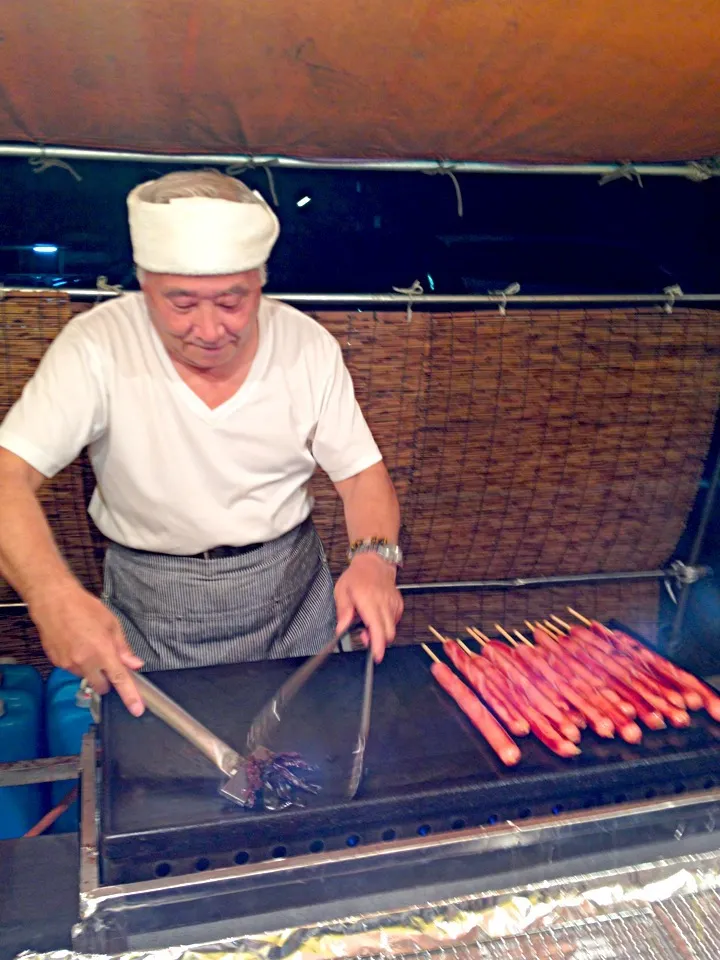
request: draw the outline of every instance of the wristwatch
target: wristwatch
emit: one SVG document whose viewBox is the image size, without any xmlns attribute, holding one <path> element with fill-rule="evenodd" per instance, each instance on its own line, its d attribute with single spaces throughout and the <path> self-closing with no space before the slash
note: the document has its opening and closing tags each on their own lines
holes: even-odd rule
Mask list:
<svg viewBox="0 0 720 960">
<path fill-rule="evenodd" d="M 355 555 L 370 552 L 375 553 L 387 562 L 401 568 L 403 561 L 403 554 L 401 548 L 395 544 L 391 544 L 384 538 L 372 538 L 364 540 L 356 540 L 351 544 L 347 554 L 348 562 L 351 562 Z"/>
</svg>

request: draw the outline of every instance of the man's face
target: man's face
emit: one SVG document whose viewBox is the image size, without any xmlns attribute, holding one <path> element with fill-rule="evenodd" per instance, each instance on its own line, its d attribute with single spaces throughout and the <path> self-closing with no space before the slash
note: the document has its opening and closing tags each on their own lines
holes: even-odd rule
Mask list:
<svg viewBox="0 0 720 960">
<path fill-rule="evenodd" d="M 151 319 L 165 347 L 173 358 L 187 366 L 204 371 L 230 366 L 253 340 L 257 327 L 257 315 L 262 291 L 261 272 L 256 269 L 238 274 L 196 277 L 151 273 L 143 273 L 141 284 Z"/>
</svg>

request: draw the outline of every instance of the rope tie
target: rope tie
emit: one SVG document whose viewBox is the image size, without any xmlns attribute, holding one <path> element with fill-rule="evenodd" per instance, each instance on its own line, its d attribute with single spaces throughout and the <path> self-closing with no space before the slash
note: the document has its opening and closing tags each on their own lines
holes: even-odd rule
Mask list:
<svg viewBox="0 0 720 960">
<path fill-rule="evenodd" d="M 412 312 L 413 298 L 424 295 L 424 289 L 417 278 L 410 288 L 406 288 L 392 287 L 393 291 L 406 297 L 407 297 L 407 310 L 406 315 L 407 323 L 410 323 L 412 319 Z"/>
<path fill-rule="evenodd" d="M 687 178 L 693 182 L 703 182 L 711 178 L 716 175 L 718 171 L 713 169 L 713 167 L 710 163 L 706 162 L 690 161 L 687 165 L 689 169 L 686 175 Z"/>
<path fill-rule="evenodd" d="M 663 310 L 670 316 L 673 312 L 675 302 L 677 297 L 683 297 L 683 290 L 678 284 L 666 287 L 665 287 L 663 291 L 668 299 L 663 306 Z"/>
<path fill-rule="evenodd" d="M 67 171 L 78 183 L 82 181 L 81 175 L 67 162 L 58 158 L 45 156 L 44 153 L 40 156 L 29 157 L 28 162 L 34 173 L 38 174 L 42 174 L 52 167 L 56 167 Z"/>
<path fill-rule="evenodd" d="M 274 160 L 258 162 L 252 158 L 248 158 L 247 160 L 241 163 L 232 164 L 226 167 L 225 171 L 226 175 L 233 177 L 240 176 L 248 170 L 261 169 L 265 172 L 268 182 L 268 187 L 275 207 L 279 207 L 279 202 L 272 170 L 271 165 L 276 162 Z"/>
<path fill-rule="evenodd" d="M 625 162 L 615 170 L 605 175 L 599 179 L 598 184 L 602 186 L 614 181 L 621 179 L 626 179 L 631 181 L 636 180 L 639 186 L 643 187 L 642 179 L 635 166 L 629 162 Z"/>
<path fill-rule="evenodd" d="M 521 286 L 518 282 L 514 282 L 503 290 L 488 291 L 489 295 L 494 298 L 496 297 L 500 299 L 498 309 L 501 316 L 505 317 L 506 313 L 508 298 L 519 293 Z"/>
<path fill-rule="evenodd" d="M 463 199 L 460 185 L 454 170 L 454 166 L 445 164 L 442 162 L 438 162 L 438 167 L 434 169 L 421 171 L 427 175 L 447 175 L 451 180 L 455 190 L 457 205 L 457 213 L 458 217 L 463 217 L 464 210 L 463 205 Z"/>
<path fill-rule="evenodd" d="M 114 285 L 110 284 L 107 277 L 103 275 L 97 277 L 96 284 L 96 289 L 105 292 L 110 292 L 118 294 L 123 293 L 123 288 L 121 284 Z"/>
</svg>

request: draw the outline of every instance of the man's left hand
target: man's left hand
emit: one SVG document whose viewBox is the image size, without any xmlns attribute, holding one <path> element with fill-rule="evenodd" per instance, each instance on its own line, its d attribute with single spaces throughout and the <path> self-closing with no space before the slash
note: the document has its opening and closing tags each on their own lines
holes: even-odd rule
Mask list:
<svg viewBox="0 0 720 960">
<path fill-rule="evenodd" d="M 396 626 L 403 613 L 403 601 L 396 585 L 396 568 L 373 552 L 356 554 L 348 568 L 338 580 L 335 589 L 335 599 L 337 611 L 337 636 L 343 636 L 357 615 L 366 624 L 361 636 L 364 644 L 371 646 L 376 664 L 382 660 L 386 646 L 395 640 Z"/>
</svg>

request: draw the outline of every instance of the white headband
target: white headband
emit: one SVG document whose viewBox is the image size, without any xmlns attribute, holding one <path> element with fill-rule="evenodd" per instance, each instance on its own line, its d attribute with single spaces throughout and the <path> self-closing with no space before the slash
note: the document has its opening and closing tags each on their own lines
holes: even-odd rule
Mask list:
<svg viewBox="0 0 720 960">
<path fill-rule="evenodd" d="M 144 202 L 138 194 L 146 184 L 142 184 L 132 190 L 127 201 L 134 262 L 147 271 L 158 273 L 201 276 L 239 273 L 257 268 L 266 262 L 278 237 L 280 229 L 279 221 L 265 200 L 255 191 L 260 203 L 239 202 L 216 198 L 186 197 L 173 199 L 166 203 Z"/>
</svg>

